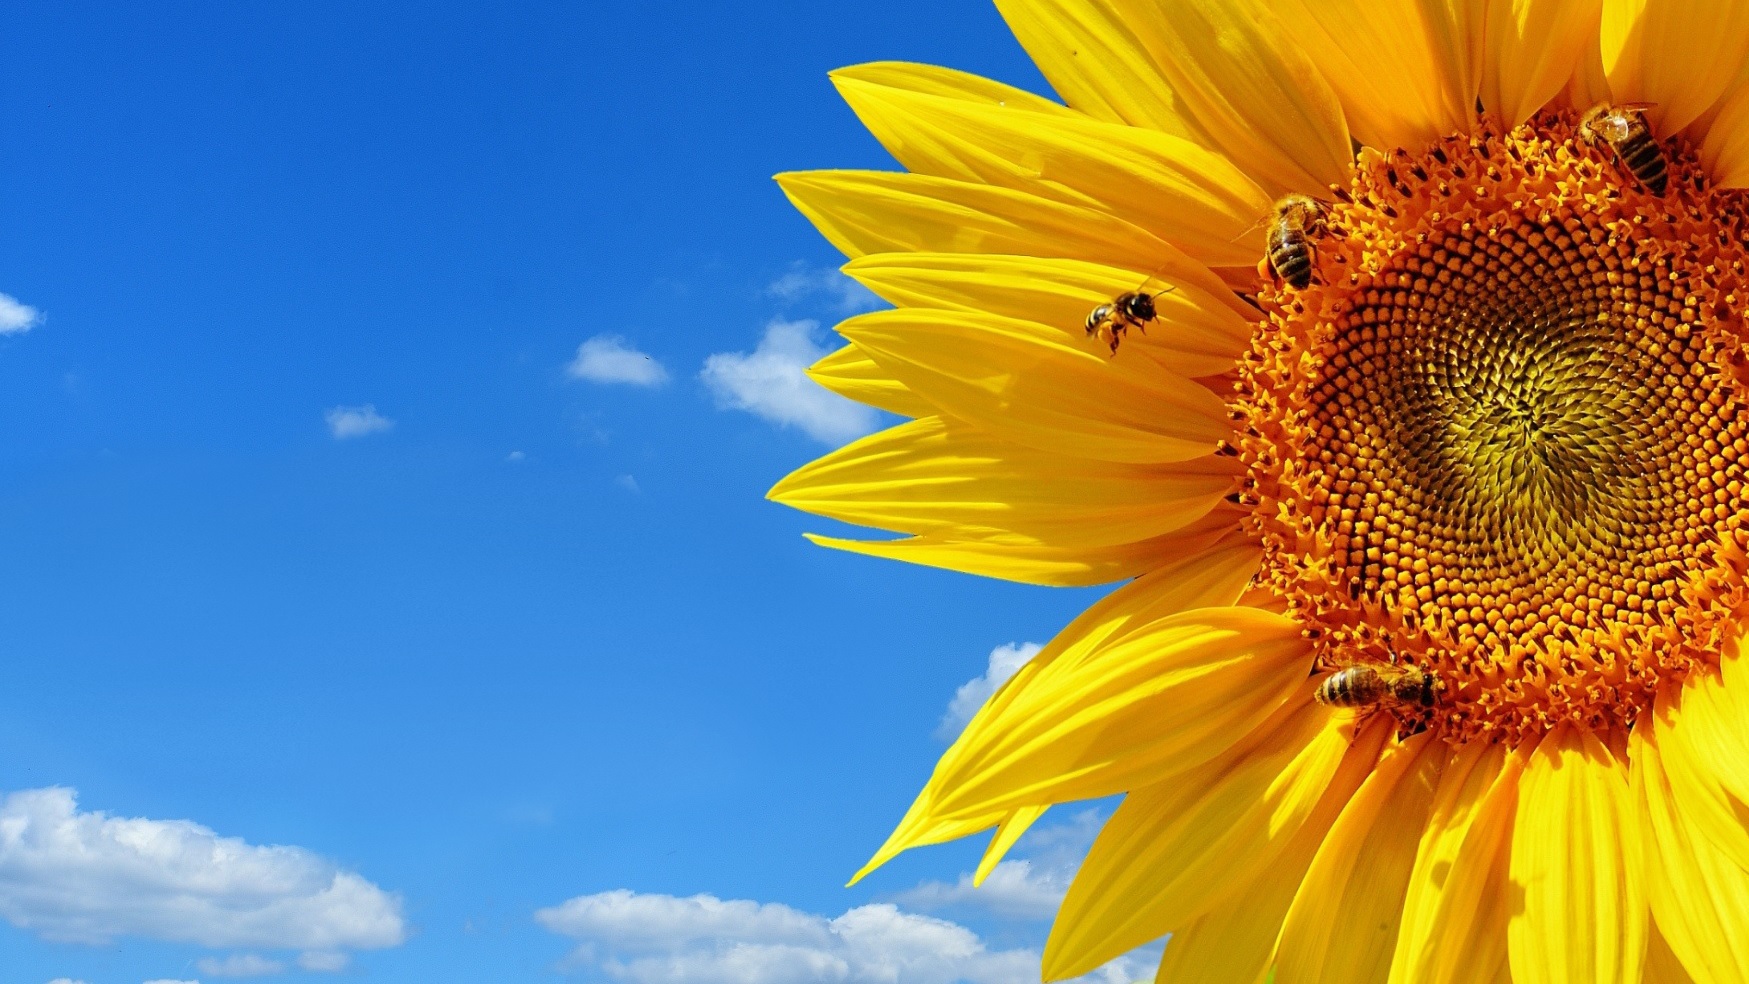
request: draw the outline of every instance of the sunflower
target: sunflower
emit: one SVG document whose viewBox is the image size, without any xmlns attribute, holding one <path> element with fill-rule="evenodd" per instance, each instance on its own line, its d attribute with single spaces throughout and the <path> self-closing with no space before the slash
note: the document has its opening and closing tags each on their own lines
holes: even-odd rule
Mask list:
<svg viewBox="0 0 1749 984">
<path fill-rule="evenodd" d="M 909 173 L 825 171 L 779 176 L 787 196 L 851 260 L 844 270 L 895 307 L 843 322 L 846 345 L 811 370 L 832 391 L 912 419 L 802 467 L 770 493 L 795 508 L 905 535 L 895 540 L 814 539 L 844 550 L 1040 585 L 1122 584 L 1071 624 L 982 707 L 864 873 L 908 848 L 995 830 L 979 878 L 1052 804 L 1124 794 L 1063 901 L 1043 958 L 1047 979 L 1070 978 L 1168 933 L 1159 982 L 1620 982 L 1749 982 L 1749 665 L 1742 654 L 1749 603 L 1749 334 L 1749 71 L 1749 0 L 996 0 L 1062 103 L 942 67 L 879 62 L 832 76 L 854 111 Z"/>
</svg>

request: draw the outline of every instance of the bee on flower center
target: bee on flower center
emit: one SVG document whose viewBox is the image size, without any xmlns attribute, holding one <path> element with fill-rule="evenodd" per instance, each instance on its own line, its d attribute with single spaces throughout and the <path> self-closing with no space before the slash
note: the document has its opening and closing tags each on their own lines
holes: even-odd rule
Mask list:
<svg viewBox="0 0 1749 984">
<path fill-rule="evenodd" d="M 1328 706 L 1347 708 L 1369 708 L 1385 704 L 1433 706 L 1438 682 L 1432 674 L 1412 666 L 1372 665 L 1364 664 L 1346 667 L 1331 674 L 1318 686 L 1314 696 L 1317 701 Z"/>
<path fill-rule="evenodd" d="M 1291 193 L 1275 203 L 1266 238 L 1266 257 L 1272 275 L 1298 289 L 1307 288 L 1311 282 L 1314 245 L 1311 238 L 1324 232 L 1327 210 L 1324 204 L 1308 196 Z"/>
<path fill-rule="evenodd" d="M 1155 303 L 1156 294 L 1139 290 L 1122 294 L 1108 302 L 1095 307 L 1085 320 L 1085 330 L 1089 336 L 1096 336 L 1109 345 L 1111 352 L 1115 354 L 1126 331 L 1132 326 L 1145 333 L 1146 325 L 1157 318 Z"/>
<path fill-rule="evenodd" d="M 1650 104 L 1640 103 L 1617 105 L 1603 103 L 1583 113 L 1577 128 L 1581 139 L 1591 146 L 1606 145 L 1621 164 L 1654 195 L 1663 195 L 1667 185 L 1668 163 L 1662 147 L 1651 131 L 1641 110 Z"/>
</svg>

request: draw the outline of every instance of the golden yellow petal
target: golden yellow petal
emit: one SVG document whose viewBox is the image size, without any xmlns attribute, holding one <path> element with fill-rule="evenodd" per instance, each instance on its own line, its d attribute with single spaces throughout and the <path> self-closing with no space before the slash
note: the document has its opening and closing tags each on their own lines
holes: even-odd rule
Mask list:
<svg viewBox="0 0 1749 984">
<path fill-rule="evenodd" d="M 1601 10 L 1599 10 L 1599 21 L 1583 44 L 1572 77 L 1567 82 L 1558 102 L 1564 102 L 1568 107 L 1582 111 L 1598 104 L 1613 101 L 1603 63 L 1600 38 L 1601 24 Z"/>
<path fill-rule="evenodd" d="M 1186 612 L 1130 632 L 1076 664 L 1056 660 L 1040 668 L 1006 703 L 997 704 L 973 721 L 956 747 L 957 755 L 944 758 L 930 784 L 931 814 L 947 820 L 1025 806 L 1107 796 L 1181 774 L 1224 753 L 1274 712 L 1305 679 L 1310 670 L 1309 645 L 1293 620 L 1248 608 L 1215 608 Z"/>
<path fill-rule="evenodd" d="M 1521 984 L 1638 984 L 1643 971 L 1648 919 L 1639 848 L 1639 826 L 1631 808 L 1627 768 L 1594 734 L 1564 725 L 1544 737 L 1529 758 L 1520 781 L 1510 865 L 1512 892 L 1524 902 L 1512 914 L 1507 933 L 1513 979 Z"/>
<path fill-rule="evenodd" d="M 1138 577 L 1156 568 L 1165 560 L 1206 549 L 1232 534 L 1237 529 L 1238 517 L 1219 509 L 1203 521 L 1176 532 L 1140 542 L 1097 547 L 1063 547 L 997 540 L 968 540 L 933 534 L 891 540 L 863 541 L 804 534 L 812 543 L 831 549 L 1017 582 L 1057 587 L 1082 587 L 1106 584 Z"/>
<path fill-rule="evenodd" d="M 1676 133 L 1703 115 L 1723 95 L 1749 54 L 1749 0 L 1604 0 L 1601 33 L 1602 63 L 1616 101 L 1652 103 L 1647 112 L 1660 136 Z"/>
<path fill-rule="evenodd" d="M 1749 925 L 1749 875 L 1699 832 L 1680 808 L 1663 762 L 1660 728 L 1635 727 L 1630 738 L 1631 781 L 1641 810 L 1648 876 L 1646 883 L 1652 912 L 1662 936 L 1692 979 L 1710 984 L 1749 984 L 1749 937 L 1742 928 Z"/>
<path fill-rule="evenodd" d="M 1255 262 L 1261 248 L 1258 219 L 1267 212 L 1272 198 L 1239 168 L 1224 157 L 1187 140 L 1155 131 L 1079 117 L 1046 115 L 1026 110 L 878 85 L 861 79 L 836 78 L 841 94 L 882 144 L 912 172 L 1003 187 L 1068 204 L 1089 207 L 1130 221 L 1205 263 L 1231 265 Z"/>
<path fill-rule="evenodd" d="M 1189 922 L 1273 866 L 1321 800 L 1355 738 L 1351 720 L 1341 720 L 1311 699 L 1311 682 L 1249 740 L 1231 753 L 1170 781 L 1132 791 L 1104 827 L 1075 878 L 1060 909 L 1044 953 L 1043 970 L 1048 981 L 1086 973 Z"/>
<path fill-rule="evenodd" d="M 929 838 L 935 824 L 929 806 L 953 763 L 976 746 L 975 737 L 1047 667 L 1070 667 L 1096 657 L 1111 639 L 1183 612 L 1235 604 L 1258 568 L 1261 552 L 1257 545 L 1230 537 L 1219 543 L 1160 557 L 1149 574 L 1108 594 L 1063 629 L 986 702 L 936 766 L 935 775 L 915 800 L 903 821 L 857 878 L 910 847 L 940 842 Z M 1005 820 L 1012 811 L 992 811 L 975 830 L 987 829 Z"/>
<path fill-rule="evenodd" d="M 1701 152 L 1702 162 L 1717 185 L 1722 188 L 1749 188 L 1749 85 L 1738 85 L 1723 98 L 1706 132 Z"/>
<path fill-rule="evenodd" d="M 1696 984 L 1670 948 L 1662 933 L 1654 922 L 1648 943 L 1644 984 Z"/>
<path fill-rule="evenodd" d="M 793 203 L 831 243 L 851 258 L 882 252 L 986 253 L 1071 258 L 1112 266 L 1151 270 L 1177 261 L 1183 252 L 1124 219 L 1098 210 L 993 186 L 916 174 L 864 171 L 812 171 L 777 175 L 780 186 Z"/>
<path fill-rule="evenodd" d="M 1488 0 L 1485 18 L 1485 39 L 1481 70 L 1480 98 L 1487 111 L 1504 119 L 1509 126 L 1520 125 L 1557 96 L 1580 69 L 1581 59 L 1595 58 L 1602 0 Z"/>
<path fill-rule="evenodd" d="M 1288 191 L 1324 196 L 1330 185 L 1345 183 L 1353 153 L 1341 103 L 1320 71 L 1268 4 L 1245 0 L 1234 2 L 1174 2 L 1160 4 L 1166 16 L 1138 16 L 1135 27 L 1177 95 L 1219 147 L 1277 196 Z M 1146 12 L 1152 5 L 1137 4 Z"/>
<path fill-rule="evenodd" d="M 1285 916 L 1304 876 L 1334 821 L 1370 774 L 1392 731 L 1388 718 L 1379 716 L 1370 721 L 1356 738 L 1318 805 L 1266 870 L 1246 884 L 1236 886 L 1206 912 L 1187 925 L 1175 929 L 1163 956 L 1157 979 L 1162 984 L 1256 984 L 1268 971 Z"/>
<path fill-rule="evenodd" d="M 1340 98 L 1350 131 L 1363 143 L 1386 150 L 1402 147 L 1414 150 L 1453 132 L 1468 132 L 1474 125 L 1473 103 L 1479 86 L 1482 5 L 1462 0 L 1283 0 L 1273 8 L 1328 79 Z"/>
<path fill-rule="evenodd" d="M 893 61 L 883 61 L 850 66 L 830 73 L 834 80 L 855 80 L 885 87 L 959 99 L 1053 115 L 1079 118 L 1080 113 L 1054 101 L 1012 86 L 969 73 L 927 64 Z"/>
<path fill-rule="evenodd" d="M 929 416 L 871 435 L 801 467 L 778 483 L 767 496 L 794 508 L 851 523 L 909 533 L 950 532 L 961 539 L 1016 538 L 1060 547 L 1099 546 L 1138 542 L 1183 528 L 1207 514 L 1233 486 L 1233 466 L 1229 459 L 1211 458 L 1176 466 L 1138 466 L 1069 459 L 1016 446 L 962 423 Z"/>
<path fill-rule="evenodd" d="M 998 825 L 998 829 L 973 875 L 973 887 L 981 887 L 983 883 L 1017 841 L 1048 810 L 1049 806 L 1027 806 L 1014 810 Z"/>
<path fill-rule="evenodd" d="M 1226 404 L 1209 388 L 1139 359 L 1114 359 L 1095 342 L 1070 337 L 1060 329 L 973 311 L 899 309 L 858 316 L 839 324 L 838 331 L 868 353 L 882 368 L 947 413 L 1011 442 L 1070 457 L 1139 464 L 1188 461 L 1210 455 L 1232 432 Z"/>
<path fill-rule="evenodd" d="M 808 371 L 808 376 L 828 390 L 851 399 L 903 416 L 916 418 L 933 415 L 939 412 L 938 408 L 910 390 L 883 370 L 864 352 L 851 343 L 817 361 Z"/>
<path fill-rule="evenodd" d="M 1380 763 L 1332 826 L 1297 892 L 1283 924 L 1277 949 L 1276 984 L 1383 984 L 1387 980 L 1417 849 L 1447 757 L 1447 746 L 1422 733 L 1387 751 Z"/>
<path fill-rule="evenodd" d="M 1463 984 L 1476 978 L 1477 967 L 1489 968 L 1506 961 L 1504 877 L 1516 807 L 1517 783 L 1524 760 L 1496 744 L 1473 743 L 1456 750 L 1445 769 L 1415 858 L 1389 978 L 1391 984 Z"/>
<path fill-rule="evenodd" d="M 1749 703 L 1740 689 L 1729 690 L 1717 669 L 1697 669 L 1684 684 L 1677 706 L 1662 707 L 1648 724 L 1657 727 L 1663 766 L 1684 817 L 1739 866 L 1749 870 L 1749 771 Z"/>
<path fill-rule="evenodd" d="M 1130 26 L 1142 13 L 1136 5 L 1095 0 L 997 0 L 996 6 L 1043 75 L 1070 106 L 1098 119 L 1152 129 L 1214 146 L 1190 115 Z"/>
</svg>

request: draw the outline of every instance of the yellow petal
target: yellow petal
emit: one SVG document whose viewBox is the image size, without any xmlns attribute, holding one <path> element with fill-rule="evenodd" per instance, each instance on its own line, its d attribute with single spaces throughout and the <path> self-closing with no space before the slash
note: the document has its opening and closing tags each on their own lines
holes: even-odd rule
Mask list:
<svg viewBox="0 0 1749 984">
<path fill-rule="evenodd" d="M 952 98 L 1064 117 L 1078 118 L 1081 114 L 1061 104 L 1018 88 L 965 72 L 927 64 L 893 61 L 883 61 L 841 68 L 829 74 L 835 80 L 855 80 L 884 87 Z"/>
<path fill-rule="evenodd" d="M 1216 608 L 1185 612 L 1129 633 L 1072 666 L 1060 660 L 1045 665 L 1008 700 L 976 718 L 931 783 L 931 813 L 946 820 L 1025 806 L 1105 796 L 1178 775 L 1224 753 L 1274 712 L 1304 680 L 1310 669 L 1309 647 L 1296 621 L 1248 608 Z"/>
<path fill-rule="evenodd" d="M 1456 750 L 1441 777 L 1431 814 L 1416 854 L 1390 974 L 1390 984 L 1460 984 L 1474 979 L 1477 967 L 1492 967 L 1506 960 L 1504 877 L 1515 813 L 1518 777 L 1524 760 L 1507 754 L 1501 745 L 1475 743 Z"/>
<path fill-rule="evenodd" d="M 1579 60 L 1561 95 L 1561 101 L 1571 108 L 1581 111 L 1600 104 L 1613 101 L 1603 63 L 1599 34 L 1601 30 L 1601 9 L 1598 23 L 1588 38 L 1582 45 Z"/>
<path fill-rule="evenodd" d="M 1719 106 L 1718 111 L 1707 130 L 1701 152 L 1702 163 L 1719 188 L 1749 188 L 1749 85 L 1740 85 L 1727 95 Z"/>
<path fill-rule="evenodd" d="M 1697 119 L 1722 96 L 1749 54 L 1749 0 L 1604 0 L 1601 33 L 1602 62 L 1615 100 L 1652 103 L 1647 111 L 1660 135 L 1674 134 Z"/>
<path fill-rule="evenodd" d="M 1389 751 L 1331 828 L 1297 892 L 1283 925 L 1278 948 L 1275 984 L 1382 984 L 1387 980 L 1416 851 L 1447 756 L 1446 745 L 1422 733 Z"/>
<path fill-rule="evenodd" d="M 863 349 L 886 371 L 950 415 L 1011 441 L 1042 451 L 1077 457 L 1139 464 L 1186 461 L 1211 454 L 1221 440 L 1233 436 L 1226 404 L 1207 387 L 1140 360 L 1113 359 L 1085 340 L 1074 340 L 1060 329 L 973 311 L 900 309 L 857 316 L 838 325 L 839 332 Z"/>
<path fill-rule="evenodd" d="M 1283 0 L 1274 8 L 1322 71 L 1339 96 L 1350 129 L 1361 142 L 1387 151 L 1400 147 L 1415 150 L 1449 134 L 1470 132 L 1474 122 L 1473 103 L 1478 89 L 1482 6 L 1465 0 Z"/>
<path fill-rule="evenodd" d="M 1657 927 L 1692 979 L 1713 984 L 1744 984 L 1749 981 L 1749 935 L 1742 931 L 1749 923 L 1749 874 L 1733 862 L 1699 831 L 1679 807 L 1663 762 L 1660 729 L 1640 726 L 1632 730 L 1630 751 L 1632 784 L 1642 809 L 1647 868 L 1652 874 L 1645 882 Z"/>
<path fill-rule="evenodd" d="M 1654 923 L 1648 943 L 1644 984 L 1695 984 L 1694 979 L 1687 973 L 1658 928 Z"/>
<path fill-rule="evenodd" d="M 1068 258 L 1147 271 L 1180 261 L 1181 251 L 1126 220 L 1101 211 L 989 185 L 906 173 L 847 171 L 813 171 L 778 175 L 777 182 L 792 202 L 833 245 L 852 258 L 880 252 L 986 253 Z"/>
<path fill-rule="evenodd" d="M 1238 885 L 1194 921 L 1175 930 L 1164 954 L 1157 979 L 1160 984 L 1255 984 L 1262 979 L 1270 963 L 1285 916 L 1304 875 L 1336 818 L 1372 771 L 1392 730 L 1388 719 L 1380 715 L 1368 723 L 1354 741 L 1320 802 L 1268 868 L 1247 884 Z"/>
<path fill-rule="evenodd" d="M 872 133 L 909 171 L 970 182 L 981 182 L 1103 212 L 1129 220 L 1207 264 L 1236 265 L 1255 262 L 1262 244 L 1257 219 L 1268 211 L 1271 197 L 1231 161 L 1188 140 L 1150 130 L 1070 116 L 1050 116 L 1026 110 L 878 85 L 858 79 L 836 78 L 841 93 Z"/>
<path fill-rule="evenodd" d="M 1729 690 L 1718 670 L 1696 669 L 1685 683 L 1678 706 L 1662 708 L 1651 723 L 1657 728 L 1663 765 L 1675 796 L 1686 818 L 1739 866 L 1749 870 L 1749 769 L 1749 704 L 1740 688 Z"/>
<path fill-rule="evenodd" d="M 1172 780 L 1133 791 L 1106 824 L 1078 872 L 1059 911 L 1043 957 L 1047 981 L 1082 974 L 1186 924 L 1273 865 L 1323 797 L 1355 737 L 1352 720 L 1340 720 L 1312 700 L 1310 682 L 1245 747 Z"/>
<path fill-rule="evenodd" d="M 1017 841 L 1048 810 L 1049 806 L 1029 806 L 1014 810 L 998 825 L 998 829 L 973 875 L 973 887 L 981 887 L 983 883 Z"/>
<path fill-rule="evenodd" d="M 1149 574 L 1107 595 L 1063 629 L 987 701 L 937 765 L 935 776 L 918 797 L 899 826 L 858 878 L 910 847 L 941 841 L 932 839 L 935 821 L 929 808 L 936 792 L 961 757 L 976 746 L 967 736 L 975 736 L 1022 693 L 1046 667 L 1068 668 L 1096 657 L 1111 639 L 1183 612 L 1235 604 L 1258 567 L 1262 551 L 1253 543 L 1230 539 L 1219 544 L 1164 557 Z M 996 811 L 981 818 L 981 825 L 967 832 L 985 829 L 1007 819 L 1011 811 Z"/>
<path fill-rule="evenodd" d="M 1227 459 L 1213 458 L 1180 466 L 1137 466 L 1067 459 L 1013 445 L 966 425 L 929 416 L 879 432 L 807 464 L 779 482 L 767 495 L 794 508 L 847 522 L 911 533 L 947 531 L 960 538 L 1024 540 L 1057 546 L 1101 546 L 1142 541 L 1186 527 L 1208 513 L 1233 486 L 1233 467 Z"/>
<path fill-rule="evenodd" d="M 817 361 L 808 371 L 808 375 L 826 389 L 843 396 L 906 417 L 922 417 L 938 414 L 938 408 L 915 394 L 876 365 L 866 354 L 851 343 Z"/>
<path fill-rule="evenodd" d="M 1522 909 L 1513 912 L 1507 931 L 1512 976 L 1520 984 L 1638 984 L 1643 972 L 1648 920 L 1639 849 L 1639 827 L 1632 809 L 1626 768 L 1594 734 L 1564 725 L 1544 737 L 1528 760 L 1522 777 L 1512 839 L 1510 868 L 1513 893 L 1522 893 Z"/>
<path fill-rule="evenodd" d="M 1596 43 L 1603 0 L 1564 0 L 1552 3 L 1545 0 L 1488 0 L 1485 18 L 1485 36 L 1480 97 L 1485 108 L 1513 127 L 1527 120 L 1566 87 L 1584 60 L 1597 57 Z"/>
<path fill-rule="evenodd" d="M 1095 118 L 1158 130 L 1211 146 L 1202 128 L 1191 119 L 1172 88 L 1129 26 L 1137 12 L 1131 4 L 1094 0 L 997 0 L 997 7 L 1015 35 L 1054 89 L 1073 107 Z"/>
<path fill-rule="evenodd" d="M 883 541 L 850 540 L 804 533 L 815 545 L 858 554 L 1022 583 L 1059 587 L 1081 587 L 1107 584 L 1140 576 L 1171 558 L 1209 548 L 1237 528 L 1237 516 L 1211 513 L 1209 518 L 1183 530 L 1144 541 L 1098 547 L 1064 547 L 990 540 L 968 540 L 933 534 Z"/>
<path fill-rule="evenodd" d="M 1323 196 L 1331 184 L 1346 184 L 1353 152 L 1340 101 L 1317 67 L 1267 3 L 1179 0 L 1160 5 L 1166 16 L 1150 16 L 1152 5 L 1141 4 L 1135 27 L 1179 97 L 1218 146 L 1234 161 L 1242 164 L 1275 195 L 1290 191 Z"/>
</svg>

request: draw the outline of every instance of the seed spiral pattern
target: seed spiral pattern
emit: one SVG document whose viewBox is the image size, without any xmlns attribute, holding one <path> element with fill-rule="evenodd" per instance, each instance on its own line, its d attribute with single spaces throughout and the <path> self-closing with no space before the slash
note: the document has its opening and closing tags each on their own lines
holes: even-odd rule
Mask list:
<svg viewBox="0 0 1749 984">
<path fill-rule="evenodd" d="M 1449 139 L 1420 157 L 1367 155 L 1332 210 L 1309 289 L 1278 288 L 1259 298 L 1269 316 L 1242 368 L 1236 403 L 1254 529 L 1266 547 L 1263 580 L 1316 637 L 1325 669 L 1366 661 L 1410 663 L 1436 675 L 1441 692 L 1435 708 L 1393 707 L 1407 728 L 1434 728 L 1454 740 L 1533 737 L 1564 719 L 1603 729 L 1630 724 L 1660 685 L 1715 657 L 1745 608 L 1743 491 L 1749 480 L 1749 406 L 1739 314 L 1745 267 L 1739 203 L 1705 187 L 1692 162 L 1673 147 L 1670 191 L 1654 197 L 1607 155 L 1579 142 L 1571 115 L 1549 115 L 1510 133 Z"/>
</svg>

